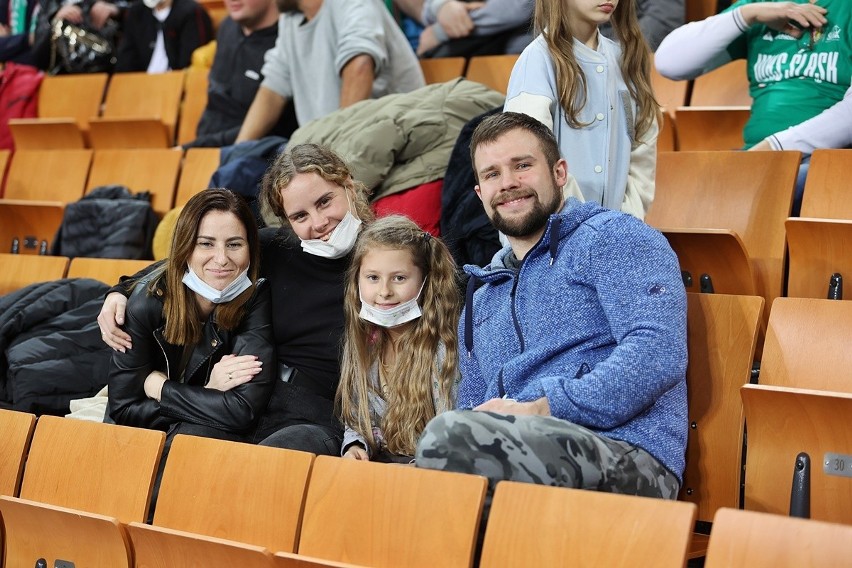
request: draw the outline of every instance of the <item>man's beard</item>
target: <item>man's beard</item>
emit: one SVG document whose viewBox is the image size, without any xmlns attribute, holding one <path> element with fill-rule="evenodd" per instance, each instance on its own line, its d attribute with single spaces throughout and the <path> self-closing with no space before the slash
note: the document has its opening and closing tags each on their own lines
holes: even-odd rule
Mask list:
<svg viewBox="0 0 852 568">
<path fill-rule="evenodd" d="M 535 233 L 544 228 L 550 215 L 558 211 L 562 201 L 561 189 L 554 187 L 552 200 L 546 204 L 542 204 L 536 193 L 528 189 L 524 189 L 501 193 L 492 199 L 491 206 L 493 212 L 492 223 L 497 230 L 510 237 L 524 237 Z M 508 219 L 503 217 L 497 208 L 499 204 L 530 195 L 533 199 L 532 208 L 526 214 Z"/>
</svg>

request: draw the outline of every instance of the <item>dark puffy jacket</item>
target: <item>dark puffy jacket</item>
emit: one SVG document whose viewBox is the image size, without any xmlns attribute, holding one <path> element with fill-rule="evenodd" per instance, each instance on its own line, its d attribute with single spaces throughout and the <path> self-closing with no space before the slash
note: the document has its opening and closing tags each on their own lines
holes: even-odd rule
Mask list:
<svg viewBox="0 0 852 568">
<path fill-rule="evenodd" d="M 145 192 L 134 194 L 124 186 L 114 185 L 96 188 L 79 200 L 66 206 L 62 224 L 56 237 L 51 254 L 72 257 L 91 257 L 129 259 L 153 259 L 151 248 L 154 232 L 159 221 L 150 204 L 149 194 Z"/>
<path fill-rule="evenodd" d="M 57 280 L 32 285 L 0 297 L 0 401 L 0 405 L 38 414 L 68 414 L 70 400 L 92 396 L 106 385 L 111 350 L 102 342 L 96 319 L 108 286 L 95 280 L 82 278 Z"/>
</svg>

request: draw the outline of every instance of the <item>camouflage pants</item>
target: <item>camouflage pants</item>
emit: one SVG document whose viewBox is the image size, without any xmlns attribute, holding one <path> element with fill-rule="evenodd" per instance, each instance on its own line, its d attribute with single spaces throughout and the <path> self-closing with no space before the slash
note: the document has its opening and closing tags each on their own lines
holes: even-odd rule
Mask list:
<svg viewBox="0 0 852 568">
<path fill-rule="evenodd" d="M 678 479 L 647 452 L 624 442 L 610 439 L 568 421 L 546 416 L 518 416 L 476 411 L 454 411 L 440 414 L 428 424 L 417 447 L 416 463 L 418 467 L 483 475 L 489 479 L 489 489 L 493 490 L 498 481 L 507 480 L 662 498 L 676 499 L 679 487 Z"/>
</svg>

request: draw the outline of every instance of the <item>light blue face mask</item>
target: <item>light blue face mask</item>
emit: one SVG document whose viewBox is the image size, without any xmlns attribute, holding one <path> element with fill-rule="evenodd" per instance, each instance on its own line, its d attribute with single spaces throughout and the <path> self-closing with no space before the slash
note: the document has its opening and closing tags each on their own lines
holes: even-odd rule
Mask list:
<svg viewBox="0 0 852 568">
<path fill-rule="evenodd" d="M 189 289 L 215 304 L 225 303 L 234 299 L 251 286 L 252 282 L 248 276 L 248 268 L 244 271 L 222 290 L 218 290 L 212 287 L 201 279 L 189 266 L 183 277 L 182 281 Z"/>
<path fill-rule="evenodd" d="M 359 317 L 364 320 L 385 328 L 392 328 L 414 320 L 422 316 L 422 312 L 418 302 L 420 296 L 425 285 L 425 277 L 417 295 L 413 298 L 389 309 L 379 309 L 369 304 L 364 300 L 359 291 L 359 298 L 361 302 L 361 309 L 359 313 Z"/>
</svg>

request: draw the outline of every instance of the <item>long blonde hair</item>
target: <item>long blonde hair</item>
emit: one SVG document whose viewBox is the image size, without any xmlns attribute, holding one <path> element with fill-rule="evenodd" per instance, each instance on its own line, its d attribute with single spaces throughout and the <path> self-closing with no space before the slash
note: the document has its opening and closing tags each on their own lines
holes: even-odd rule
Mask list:
<svg viewBox="0 0 852 568">
<path fill-rule="evenodd" d="M 346 329 L 340 382 L 335 401 L 342 421 L 357 431 L 367 442 L 372 452 L 380 450 L 372 433 L 369 398 L 370 391 L 385 399 L 387 408 L 381 424 L 388 451 L 402 455 L 413 455 L 419 437 L 426 425 L 436 414 L 437 401 L 433 400 L 433 380 L 437 379 L 440 396 L 451 405 L 458 370 L 457 326 L 460 310 L 460 297 L 455 264 L 446 246 L 438 239 L 431 237 L 405 216 L 390 216 L 377 220 L 363 229 L 356 244 L 347 277 L 345 300 Z M 410 251 L 414 264 L 420 269 L 425 279 L 419 302 L 422 307 L 422 315 L 399 338 L 394 368 L 386 378 L 387 392 L 379 392 L 369 379 L 369 369 L 378 361 L 389 339 L 387 330 L 358 318 L 361 305 L 358 285 L 361 262 L 367 253 L 378 248 Z M 435 361 L 442 344 L 447 354 L 438 370 Z"/>
<path fill-rule="evenodd" d="M 563 5 L 574 0 L 536 0 L 534 20 L 536 31 L 542 34 L 555 65 L 559 100 L 567 122 L 573 129 L 588 126 L 580 121 L 579 114 L 587 101 L 587 79 L 575 57 L 570 13 Z M 634 0 L 620 0 L 612 15 L 611 24 L 622 50 L 620 68 L 630 95 L 636 101 L 638 110 L 635 131 L 635 143 L 650 129 L 659 112 L 659 105 L 655 99 L 650 79 L 651 52 L 639 26 Z"/>
</svg>

